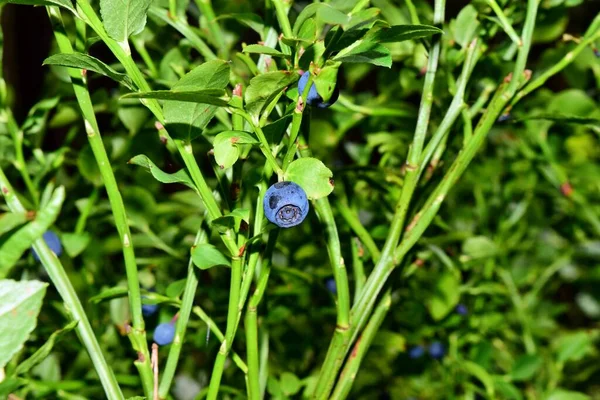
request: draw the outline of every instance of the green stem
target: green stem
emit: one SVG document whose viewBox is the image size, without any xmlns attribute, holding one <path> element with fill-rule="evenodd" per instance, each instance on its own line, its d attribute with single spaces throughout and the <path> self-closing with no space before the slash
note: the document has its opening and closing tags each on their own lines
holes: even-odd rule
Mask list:
<svg viewBox="0 0 600 400">
<path fill-rule="evenodd" d="M 405 0 L 409 13 L 411 17 L 411 23 L 417 25 L 421 24 L 420 21 L 417 11 L 417 10 L 412 0 Z"/>
<path fill-rule="evenodd" d="M 89 355 L 103 387 L 107 398 L 111 400 L 120 400 L 124 398 L 113 372 L 107 363 L 88 319 L 85 311 L 67 274 L 59 260 L 41 237 L 34 242 L 33 246 L 50 278 L 62 299 L 66 308 L 73 320 L 78 321 L 76 328 L 78 334 Z M 0 191 L 3 195 L 10 210 L 16 213 L 26 212 L 9 182 L 0 166 Z"/>
<path fill-rule="evenodd" d="M 87 219 L 98 199 L 99 195 L 99 190 L 95 187 L 92 192 L 87 201 L 85 207 L 82 211 L 79 218 L 78 218 L 75 230 L 75 233 L 80 234 L 84 232 L 86 225 Z"/>
<path fill-rule="evenodd" d="M 289 166 L 293 160 L 295 154 L 296 154 L 298 146 L 297 145 L 297 140 L 301 125 L 302 121 L 304 107 L 301 98 L 299 98 L 297 105 L 293 112 L 291 128 L 289 138 L 288 148 L 283 160 L 283 171 L 286 171 Z"/>
<path fill-rule="evenodd" d="M 503 11 L 496 1 L 497 0 L 486 0 L 488 4 L 492 9 L 498 18 L 503 29 L 510 38 L 517 46 L 523 45 L 520 38 L 508 20 Z"/>
<path fill-rule="evenodd" d="M 271 1 L 275 8 L 277 19 L 284 36 L 288 38 L 292 38 L 294 37 L 288 16 L 289 8 L 289 0 L 271 0 Z M 282 49 L 285 54 L 291 54 L 291 48 L 285 44 L 281 42 L 280 45 Z"/>
<path fill-rule="evenodd" d="M 201 12 L 207 20 L 209 30 L 214 40 L 215 46 L 221 51 L 220 56 L 225 59 L 229 58 L 228 50 L 226 46 L 226 43 L 224 35 L 219 24 L 216 20 L 216 18 L 212 4 L 210 0 L 196 0 L 196 3 Z"/>
<path fill-rule="evenodd" d="M 188 270 L 186 282 L 176 324 L 175 337 L 173 342 L 170 347 L 168 356 L 160 384 L 158 394 L 161 399 L 167 398 L 176 370 L 184 340 L 184 339 L 198 284 L 198 280 L 195 273 L 195 267 L 190 256 L 188 264 Z M 197 233 L 194 242 L 194 247 L 199 243 L 207 243 L 205 230 L 200 228 Z"/>
<path fill-rule="evenodd" d="M 224 340 L 222 343 L 214 365 L 209 387 L 208 400 L 217 400 L 219 389 L 225 361 L 230 351 L 235 334 L 237 319 L 240 294 L 242 271 L 242 263 L 240 257 L 233 257 L 231 268 L 231 279 L 229 300 L 227 320 L 227 326 Z"/>
<path fill-rule="evenodd" d="M 372 317 L 361 335 L 356 342 L 350 356 L 346 362 L 345 366 L 340 375 L 339 381 L 331 397 L 332 400 L 338 400 L 345 399 L 348 395 L 354 382 L 362 361 L 388 312 L 391 306 L 392 299 L 389 289 L 383 296 L 375 310 Z"/>
<path fill-rule="evenodd" d="M 73 88 L 81 110 L 88 139 L 101 174 L 108 196 L 118 233 L 121 240 L 126 272 L 130 307 L 133 325 L 128 335 L 134 349 L 138 354 L 138 358 L 134 363 L 139 371 L 146 396 L 150 397 L 153 387 L 153 378 L 146 339 L 145 326 L 142 314 L 140 288 L 134 250 L 124 205 L 111 165 L 102 140 L 90 97 L 81 70 L 68 69 L 73 84 Z M 48 7 L 48 11 L 59 48 L 64 53 L 72 53 L 73 49 L 69 39 L 66 34 L 58 8 L 54 7 Z"/>
<path fill-rule="evenodd" d="M 376 244 L 369 233 L 349 206 L 340 201 L 337 201 L 336 206 L 337 210 L 360 240 L 363 245 L 367 248 L 374 262 L 377 262 L 381 256 L 381 253 Z"/>
<path fill-rule="evenodd" d="M 352 264 L 355 282 L 354 305 L 360 297 L 363 288 L 366 281 L 366 277 L 364 269 L 363 261 L 360 252 L 361 248 L 361 244 L 358 238 L 352 238 L 351 248 L 352 254 Z"/>
</svg>

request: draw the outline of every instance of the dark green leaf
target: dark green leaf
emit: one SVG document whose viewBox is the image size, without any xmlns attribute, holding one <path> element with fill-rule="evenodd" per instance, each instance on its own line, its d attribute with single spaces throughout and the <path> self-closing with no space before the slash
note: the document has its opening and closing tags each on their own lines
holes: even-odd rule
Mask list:
<svg viewBox="0 0 600 400">
<path fill-rule="evenodd" d="M 460 297 L 459 287 L 460 283 L 453 273 L 446 272 L 438 278 L 435 288 L 435 291 L 430 295 L 427 302 L 427 306 L 432 317 L 436 322 L 442 319 L 455 308 L 459 301 Z"/>
<path fill-rule="evenodd" d="M 297 74 L 287 71 L 276 71 L 259 75 L 251 79 L 250 83 L 245 93 L 246 110 L 253 115 L 259 115 L 263 110 L 265 106 L 278 96 L 280 92 L 293 83 L 299 78 Z"/>
<path fill-rule="evenodd" d="M 442 30 L 433 26 L 425 25 L 398 25 L 387 28 L 383 28 L 367 36 L 365 40 L 382 43 L 399 42 L 423 38 L 438 34 L 443 34 Z"/>
<path fill-rule="evenodd" d="M 158 167 L 146 156 L 142 154 L 143 155 L 138 155 L 130 159 L 128 163 L 140 166 L 148 169 L 155 179 L 163 183 L 180 183 L 185 185 L 194 190 L 196 190 L 196 188 L 186 169 L 182 169 L 174 173 L 170 174 L 163 171 Z"/>
<path fill-rule="evenodd" d="M 543 361 L 540 355 L 530 354 L 528 355 L 524 355 L 518 358 L 514 363 L 510 372 L 510 376 L 513 381 L 526 381 L 532 378 L 537 372 L 542 365 Z"/>
<path fill-rule="evenodd" d="M 318 74 L 314 79 L 314 84 L 316 85 L 317 91 L 322 98 L 324 102 L 329 101 L 337 85 L 338 71 L 341 63 L 337 62 L 338 63 L 328 63 L 325 67 L 321 68 Z"/>
<path fill-rule="evenodd" d="M 115 40 L 120 43 L 125 43 L 129 37 L 142 31 L 146 24 L 146 14 L 150 5 L 153 0 L 100 0 L 100 12 L 102 17 L 102 21 L 108 34 Z"/>
<path fill-rule="evenodd" d="M 290 55 L 287 55 L 273 48 L 267 46 L 259 45 L 248 45 L 243 48 L 243 52 L 246 53 L 251 53 L 264 54 L 269 55 L 275 57 L 290 57 Z"/>
<path fill-rule="evenodd" d="M 359 40 L 348 47 L 340 51 L 332 60 L 351 63 L 368 63 L 379 66 L 391 67 L 392 63 L 392 58 L 389 49 L 377 43 L 363 40 Z"/>
<path fill-rule="evenodd" d="M 192 247 L 191 251 L 191 255 L 194 265 L 201 269 L 208 269 L 213 267 L 222 265 L 226 266 L 230 266 L 230 261 L 214 246 L 206 243 L 202 243 Z"/>
<path fill-rule="evenodd" d="M 224 90 L 208 89 L 203 90 L 189 91 L 182 91 L 162 90 L 147 92 L 130 93 L 122 96 L 123 99 L 132 98 L 149 98 L 163 100 L 183 102 L 187 102 L 212 105 L 222 107 L 228 106 L 228 101 L 219 98 L 225 94 Z"/>
</svg>

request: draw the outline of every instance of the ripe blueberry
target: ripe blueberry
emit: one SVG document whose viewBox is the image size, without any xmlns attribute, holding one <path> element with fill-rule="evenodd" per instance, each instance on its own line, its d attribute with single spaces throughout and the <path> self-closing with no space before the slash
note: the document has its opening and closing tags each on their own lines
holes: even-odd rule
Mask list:
<svg viewBox="0 0 600 400">
<path fill-rule="evenodd" d="M 431 343 L 429 347 L 429 353 L 432 358 L 436 359 L 440 359 L 444 356 L 445 352 L 445 348 L 444 347 L 441 343 L 436 341 L 436 342 Z"/>
<path fill-rule="evenodd" d="M 423 347 L 419 345 L 415 346 L 410 349 L 408 354 L 411 359 L 416 359 L 422 357 L 425 351 Z"/>
<path fill-rule="evenodd" d="M 310 89 L 306 99 L 306 103 L 312 106 L 316 106 L 320 108 L 327 108 L 336 102 L 339 96 L 339 90 L 336 86 L 328 102 L 323 102 L 322 97 L 318 94 L 317 89 L 315 84 L 313 83 Z M 304 91 L 305 87 L 310 75 L 310 71 L 306 71 L 301 77 L 298 82 L 298 91 L 300 96 Z"/>
<path fill-rule="evenodd" d="M 59 237 L 54 232 L 50 231 L 46 231 L 42 236 L 45 242 L 52 251 L 56 256 L 60 256 L 62 253 L 62 246 Z M 32 255 L 36 261 L 41 261 L 38 255 L 32 247 Z"/>
<path fill-rule="evenodd" d="M 142 307 L 142 312 L 143 316 L 147 317 L 151 316 L 157 312 L 158 308 L 158 304 L 143 304 Z M 143 299 L 146 296 L 142 296 Z"/>
<path fill-rule="evenodd" d="M 153 337 L 154 341 L 159 345 L 166 345 L 172 343 L 175 335 L 175 325 L 170 322 L 162 323 L 157 326 L 154 331 Z"/>
<path fill-rule="evenodd" d="M 336 295 L 337 293 L 337 289 L 335 281 L 333 278 L 331 278 L 326 281 L 326 286 L 329 291 L 333 294 Z"/>
<path fill-rule="evenodd" d="M 271 186 L 267 191 L 263 200 L 263 206 L 265 215 L 269 221 L 282 228 L 287 228 L 295 226 L 301 223 L 305 218 L 309 210 L 309 203 L 305 192 L 300 186 L 292 182 L 278 182 Z"/>
<path fill-rule="evenodd" d="M 468 308 L 463 304 L 458 304 L 456 307 L 456 312 L 460 315 L 464 316 L 468 315 Z"/>
</svg>

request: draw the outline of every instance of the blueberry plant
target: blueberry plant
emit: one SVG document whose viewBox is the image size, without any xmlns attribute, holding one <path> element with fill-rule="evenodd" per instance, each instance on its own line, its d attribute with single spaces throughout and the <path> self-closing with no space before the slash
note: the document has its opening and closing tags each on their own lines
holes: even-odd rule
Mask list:
<svg viewBox="0 0 600 400">
<path fill-rule="evenodd" d="M 600 152 L 599 64 L 600 18 L 591 0 L 479 0 L 459 2 L 440 0 L 221 1 L 199 0 L 10 0 L 2 6 L 4 70 L 0 84 L 0 254 L 0 398 L 192 399 L 383 398 L 591 399 L 600 396 L 599 318 Z M 45 12 L 51 49 L 44 57 L 42 98 L 22 117 L 13 107 L 22 94 L 13 89 L 27 69 L 13 62 L 15 9 Z"/>
</svg>

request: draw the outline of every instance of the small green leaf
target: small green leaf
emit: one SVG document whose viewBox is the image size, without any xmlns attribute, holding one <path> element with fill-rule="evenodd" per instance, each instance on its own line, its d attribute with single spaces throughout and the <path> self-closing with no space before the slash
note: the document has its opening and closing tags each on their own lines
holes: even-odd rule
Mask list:
<svg viewBox="0 0 600 400">
<path fill-rule="evenodd" d="M 397 25 L 387 28 L 383 28 L 371 34 L 367 35 L 366 40 L 382 43 L 400 42 L 428 37 L 437 34 L 443 34 L 442 30 L 433 26 L 425 25 Z"/>
<path fill-rule="evenodd" d="M 202 243 L 192 247 L 191 252 L 192 260 L 195 266 L 201 269 L 208 269 L 213 267 L 222 265 L 226 266 L 230 266 L 230 261 L 214 246 L 206 243 Z"/>
<path fill-rule="evenodd" d="M 221 233 L 225 233 L 228 229 L 232 229 L 236 232 L 239 232 L 240 227 L 242 220 L 249 224 L 250 214 L 249 209 L 234 209 L 231 213 L 213 220 L 212 225 L 215 228 Z"/>
<path fill-rule="evenodd" d="M 431 315 L 434 320 L 438 321 L 442 319 L 455 308 L 459 301 L 460 297 L 459 287 L 460 283 L 454 274 L 447 272 L 440 276 L 436 284 L 435 291 L 428 297 L 427 306 Z"/>
<path fill-rule="evenodd" d="M 248 87 L 245 93 L 246 110 L 253 115 L 258 115 L 263 111 L 264 107 L 277 97 L 285 88 L 296 82 L 299 77 L 297 74 L 287 71 L 276 71 L 264 73 L 251 79 Z"/>
<path fill-rule="evenodd" d="M 468 373 L 476 378 L 482 383 L 486 390 L 487 394 L 489 398 L 494 398 L 495 391 L 493 379 L 485 369 L 479 365 L 473 362 L 466 360 L 462 360 L 460 363 L 461 367 Z"/>
<path fill-rule="evenodd" d="M 555 389 L 550 395 L 545 398 L 545 400 L 589 400 L 592 398 L 588 395 L 580 392 L 570 391 L 562 389 Z"/>
<path fill-rule="evenodd" d="M 330 63 L 328 62 L 326 66 L 320 69 L 318 75 L 314 78 L 314 82 L 316 86 L 317 91 L 322 98 L 324 102 L 328 102 L 337 85 L 338 71 L 341 63 Z"/>
<path fill-rule="evenodd" d="M 325 3 L 313 3 L 303 8 L 296 20 L 293 27 L 293 32 L 294 36 L 297 36 L 304 23 L 310 18 L 316 15 L 316 18 L 318 22 L 326 24 L 339 25 L 343 25 L 348 23 L 350 19 L 348 15 L 340 11 Z"/>
<path fill-rule="evenodd" d="M 514 385 L 508 382 L 501 378 L 494 378 L 494 387 L 497 394 L 502 396 L 499 398 L 504 398 L 508 400 L 522 400 L 523 398 L 520 390 Z"/>
<path fill-rule="evenodd" d="M 164 111 L 167 129 L 173 138 L 189 141 L 201 135 L 202 131 L 214 116 L 217 110 L 216 105 L 192 103 L 179 101 L 164 101 Z M 215 89 L 224 90 L 229 83 L 230 66 L 227 62 L 220 60 L 211 60 L 195 68 L 184 76 L 173 86 L 171 91 L 178 92 L 183 92 L 196 91 L 206 89 Z"/>
<path fill-rule="evenodd" d="M 462 252 L 469 257 L 475 259 L 490 257 L 496 255 L 498 251 L 496 244 L 490 239 L 484 236 L 474 236 L 476 237 L 471 237 L 465 240 L 462 247 Z"/>
<path fill-rule="evenodd" d="M 510 378 L 514 381 L 526 381 L 533 377 L 537 372 L 542 365 L 543 361 L 539 355 L 533 354 L 527 354 L 519 357 L 514 363 L 511 370 L 510 374 Z"/>
<path fill-rule="evenodd" d="M 462 47 L 467 47 L 472 40 L 479 25 L 479 21 L 477 19 L 478 14 L 477 11 L 473 5 L 469 4 L 460 11 L 456 19 L 451 22 L 450 26 L 454 36 L 454 40 Z"/>
<path fill-rule="evenodd" d="M 340 51 L 332 60 L 351 63 L 368 63 L 379 66 L 391 67 L 392 63 L 392 58 L 389 49 L 375 42 L 362 40 L 358 40 L 348 47 Z"/>
<path fill-rule="evenodd" d="M 170 174 L 163 171 L 158 167 L 145 155 L 141 154 L 130 159 L 128 163 L 140 166 L 148 169 L 155 179 L 163 183 L 180 183 L 185 185 L 194 190 L 196 190 L 196 188 L 186 169 L 182 169 L 174 173 Z"/>
<path fill-rule="evenodd" d="M 561 363 L 573 360 L 580 360 L 593 349 L 593 339 L 591 335 L 584 331 L 566 335 L 558 339 L 557 344 L 558 344 L 557 353 L 557 361 Z"/>
<path fill-rule="evenodd" d="M 103 290 L 101 293 L 90 298 L 89 301 L 94 304 L 97 304 L 101 302 L 109 300 L 126 296 L 128 293 L 127 287 L 121 286 L 118 286 Z"/>
<path fill-rule="evenodd" d="M 169 284 L 165 292 L 166 296 L 172 298 L 177 298 L 183 293 L 187 279 L 182 279 L 176 281 Z"/>
<path fill-rule="evenodd" d="M 19 282 L 12 280 L 2 280 L 0 283 L 0 369 L 4 367 L 8 362 L 22 347 L 37 324 L 37 317 L 41 307 L 46 290 L 47 284 L 39 281 L 23 281 Z"/>
<path fill-rule="evenodd" d="M 61 236 L 61 241 L 68 255 L 72 258 L 77 256 L 83 252 L 87 247 L 91 239 L 90 235 L 86 232 L 81 233 L 63 233 Z"/>
<path fill-rule="evenodd" d="M 6 3 L 11 4 L 27 5 L 40 6 L 58 6 L 67 9 L 73 13 L 73 14 L 77 15 L 72 3 L 70 0 L 7 0 Z"/>
<path fill-rule="evenodd" d="M 249 53 L 264 54 L 269 55 L 275 57 L 287 57 L 289 58 L 290 56 L 283 53 L 273 48 L 267 46 L 261 45 L 248 45 L 243 48 L 243 52 L 245 53 Z"/>
<path fill-rule="evenodd" d="M 103 23 L 109 36 L 120 43 L 125 43 L 130 36 L 141 32 L 146 24 L 146 15 L 152 0 L 100 0 L 100 11 Z"/>
<path fill-rule="evenodd" d="M 77 325 L 78 321 L 72 321 L 63 328 L 54 332 L 50 337 L 34 354 L 24 361 L 20 363 L 14 371 L 14 376 L 28 372 L 32 368 L 44 360 L 50 353 L 57 342 L 66 334 L 73 330 Z"/>
<path fill-rule="evenodd" d="M 25 224 L 28 220 L 28 214 L 25 212 L 21 213 L 5 213 L 0 216 L 0 236 L 16 228 L 21 225 Z"/>
<path fill-rule="evenodd" d="M 222 168 L 229 168 L 238 160 L 240 153 L 239 145 L 246 144 L 256 144 L 260 142 L 250 133 L 243 131 L 225 131 L 218 134 L 213 141 L 215 159 L 218 165 Z"/>
<path fill-rule="evenodd" d="M 228 102 L 220 97 L 225 94 L 224 90 L 212 89 L 202 89 L 204 90 L 186 91 L 182 91 L 162 90 L 146 92 L 129 93 L 122 96 L 121 99 L 133 98 L 137 99 L 144 98 L 148 98 L 173 101 L 212 105 L 220 107 L 224 107 L 228 106 Z"/>
<path fill-rule="evenodd" d="M 96 58 L 86 54 L 74 52 L 75 53 L 64 53 L 52 55 L 44 60 L 43 65 L 56 65 L 71 68 L 81 69 L 98 73 L 104 76 L 108 77 L 132 90 L 135 90 L 134 84 L 127 75 L 116 71 L 103 62 Z"/>
<path fill-rule="evenodd" d="M 297 393 L 302 387 L 302 381 L 295 375 L 289 372 L 285 372 L 281 374 L 280 381 L 280 387 L 286 396 L 291 396 Z"/>
<path fill-rule="evenodd" d="M 65 198 L 65 192 L 64 187 L 60 186 L 54 193 L 48 204 L 41 210 L 37 214 L 34 220 L 29 223 L 18 230 L 5 241 L 0 248 L 0 278 L 5 277 L 10 271 L 16 262 L 20 259 L 24 252 L 28 250 L 36 240 L 41 239 L 42 235 L 46 232 L 55 221 L 59 214 L 63 202 Z"/>
<path fill-rule="evenodd" d="M 286 170 L 284 180 L 294 182 L 301 186 L 306 193 L 308 199 L 315 200 L 329 195 L 333 190 L 332 178 L 333 174 L 330 169 L 325 166 L 321 161 L 315 158 L 301 158 L 292 162 Z"/>
</svg>

